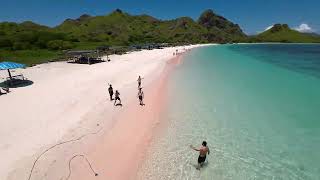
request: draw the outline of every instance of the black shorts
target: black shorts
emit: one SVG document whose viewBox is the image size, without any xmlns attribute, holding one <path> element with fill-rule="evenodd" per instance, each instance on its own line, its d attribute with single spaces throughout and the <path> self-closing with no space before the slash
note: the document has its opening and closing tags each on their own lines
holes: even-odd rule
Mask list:
<svg viewBox="0 0 320 180">
<path fill-rule="evenodd" d="M 144 98 L 141 96 L 139 96 L 139 100 L 142 100 Z"/>
<path fill-rule="evenodd" d="M 204 163 L 206 159 L 206 156 L 203 157 L 199 155 L 198 160 L 199 165 L 200 163 Z"/>
<path fill-rule="evenodd" d="M 120 97 L 115 97 L 115 101 L 116 100 L 122 101 L 120 99 Z"/>
</svg>

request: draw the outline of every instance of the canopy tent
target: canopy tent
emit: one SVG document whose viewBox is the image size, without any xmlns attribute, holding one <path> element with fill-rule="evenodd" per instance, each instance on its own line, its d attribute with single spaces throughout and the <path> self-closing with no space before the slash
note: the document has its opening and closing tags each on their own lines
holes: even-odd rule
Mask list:
<svg viewBox="0 0 320 180">
<path fill-rule="evenodd" d="M 9 74 L 10 79 L 12 79 L 11 72 L 10 74 L 10 69 L 25 68 L 26 66 L 26 65 L 13 62 L 0 62 L 0 70 L 7 70 Z"/>
</svg>

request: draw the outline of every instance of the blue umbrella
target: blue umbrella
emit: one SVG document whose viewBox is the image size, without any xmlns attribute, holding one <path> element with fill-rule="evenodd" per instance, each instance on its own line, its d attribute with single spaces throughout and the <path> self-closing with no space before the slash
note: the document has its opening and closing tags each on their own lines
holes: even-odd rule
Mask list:
<svg viewBox="0 0 320 180">
<path fill-rule="evenodd" d="M 10 69 L 14 69 L 27 67 L 26 66 L 26 65 L 13 62 L 1 62 L 0 65 L 0 70 L 7 70 L 9 74 L 10 79 L 12 79 L 11 72 L 10 74 Z"/>
</svg>

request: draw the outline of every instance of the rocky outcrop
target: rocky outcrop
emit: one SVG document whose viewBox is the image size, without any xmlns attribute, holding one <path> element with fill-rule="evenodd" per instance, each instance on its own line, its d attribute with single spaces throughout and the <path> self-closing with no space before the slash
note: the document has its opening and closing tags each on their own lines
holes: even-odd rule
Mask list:
<svg viewBox="0 0 320 180">
<path fill-rule="evenodd" d="M 223 17 L 214 13 L 211 9 L 204 11 L 201 15 L 198 20 L 198 23 L 209 30 L 216 29 L 218 29 L 226 33 L 230 33 L 234 35 L 242 36 L 246 36 L 245 35 L 238 24 L 235 24 Z"/>
</svg>

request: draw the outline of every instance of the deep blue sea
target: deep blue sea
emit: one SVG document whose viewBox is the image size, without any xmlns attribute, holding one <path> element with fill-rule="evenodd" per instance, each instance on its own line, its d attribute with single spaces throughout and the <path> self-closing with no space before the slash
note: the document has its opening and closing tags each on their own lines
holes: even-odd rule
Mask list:
<svg viewBox="0 0 320 180">
<path fill-rule="evenodd" d="M 183 180 L 206 179 L 228 180 L 267 179 L 292 180 L 296 179 L 311 180 L 320 180 L 320 45 L 298 44 L 243 44 L 241 45 L 221 45 L 198 48 L 192 51 L 184 58 L 184 62 L 173 74 L 169 82 L 169 101 L 167 111 L 162 116 L 168 123 L 168 127 L 162 136 L 155 140 L 148 155 L 148 159 L 142 167 L 141 178 L 146 179 L 179 179 Z M 189 145 L 200 146 L 203 140 L 207 141 L 211 151 L 206 166 L 199 171 L 195 169 L 198 154 L 189 148 Z"/>
</svg>

